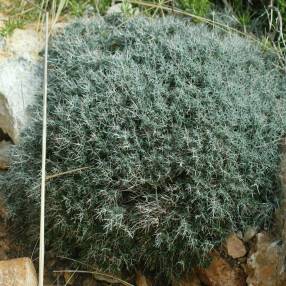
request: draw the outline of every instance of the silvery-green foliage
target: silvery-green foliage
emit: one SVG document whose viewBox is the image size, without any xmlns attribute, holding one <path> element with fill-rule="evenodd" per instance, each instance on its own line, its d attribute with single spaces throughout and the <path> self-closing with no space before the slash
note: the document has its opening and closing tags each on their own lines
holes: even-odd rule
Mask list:
<svg viewBox="0 0 286 286">
<path fill-rule="evenodd" d="M 264 55 L 257 46 L 240 37 L 209 29 L 202 25 L 193 26 L 188 21 L 170 18 L 154 19 L 139 18 L 128 20 L 114 17 L 74 23 L 50 42 L 49 60 L 47 174 L 55 174 L 83 167 L 89 168 L 47 180 L 46 235 L 48 248 L 58 255 L 64 255 L 110 271 L 138 268 L 165 274 L 169 277 L 180 273 L 205 259 L 211 249 L 219 244 L 232 231 L 243 230 L 249 225 L 268 227 L 278 194 L 276 177 L 279 160 L 279 140 L 285 134 L 285 79 L 274 66 L 274 57 Z M 13 163 L 9 172 L 1 177 L 1 190 L 5 195 L 11 215 L 18 227 L 18 232 L 36 242 L 38 237 L 41 153 L 41 107 L 33 110 L 33 125 L 24 132 L 21 143 L 13 149 Z"/>
</svg>

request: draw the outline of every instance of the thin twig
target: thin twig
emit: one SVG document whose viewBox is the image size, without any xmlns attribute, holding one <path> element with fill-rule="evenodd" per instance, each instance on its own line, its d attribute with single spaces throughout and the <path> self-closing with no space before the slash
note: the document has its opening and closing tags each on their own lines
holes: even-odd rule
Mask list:
<svg viewBox="0 0 286 286">
<path fill-rule="evenodd" d="M 46 178 L 46 181 L 50 180 L 54 178 L 61 177 L 59 176 L 67 175 L 77 172 L 91 168 L 89 167 L 82 167 L 80 168 L 79 168 L 63 172 L 50 175 L 49 174 Z"/>
<path fill-rule="evenodd" d="M 104 272 L 93 271 L 75 270 L 55 270 L 52 272 L 57 273 L 76 273 L 91 274 L 95 276 L 95 280 L 96 278 L 96 276 L 101 276 L 100 278 L 98 277 L 98 280 L 103 280 L 109 282 L 107 283 L 111 283 L 118 284 L 119 283 L 126 286 L 135 286 L 121 279 L 110 274 L 102 273 Z M 111 280 L 113 281 L 115 282 L 111 282 Z"/>
<path fill-rule="evenodd" d="M 75 259 L 63 256 L 57 256 L 57 258 L 63 259 L 75 262 L 89 268 L 93 268 L 95 270 L 97 269 L 95 268 L 91 265 L 85 263 Z"/>
<path fill-rule="evenodd" d="M 122 281 L 119 283 L 126 283 L 122 285 L 131 286 L 135 286 L 117 277 L 112 277 L 114 276 L 104 273 L 102 273 L 98 272 L 96 268 L 91 265 L 88 264 L 75 259 L 63 256 L 56 256 L 59 258 L 75 262 L 80 264 L 84 266 L 95 270 L 93 271 L 82 271 L 79 273 L 89 273 L 96 274 L 97 272 L 98 276 L 100 274 L 107 277 L 115 279 L 113 278 L 115 278 L 119 281 Z M 53 271 L 56 272 L 64 272 L 62 271 Z M 70 269 L 69 271 L 71 271 Z"/>
</svg>

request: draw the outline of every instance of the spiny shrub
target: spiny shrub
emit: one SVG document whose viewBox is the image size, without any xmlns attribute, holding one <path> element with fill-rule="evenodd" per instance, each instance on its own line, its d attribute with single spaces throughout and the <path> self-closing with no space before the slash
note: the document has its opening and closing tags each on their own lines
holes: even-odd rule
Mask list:
<svg viewBox="0 0 286 286">
<path fill-rule="evenodd" d="M 154 19 L 140 18 L 128 19 L 113 17 L 73 23 L 51 41 L 49 55 L 47 174 L 56 176 L 47 179 L 46 236 L 48 249 L 59 255 L 63 255 L 114 272 L 138 268 L 165 274 L 169 277 L 180 273 L 205 259 L 211 249 L 218 245 L 231 232 L 245 229 L 249 224 L 264 228 L 269 225 L 277 194 L 276 173 L 279 160 L 278 144 L 286 128 L 285 81 L 273 64 L 274 58 L 264 55 L 257 46 L 243 38 L 209 29 L 202 25 L 194 26 L 187 21 L 172 18 Z M 35 242 L 38 237 L 40 187 L 42 109 L 40 102 L 33 112 L 33 124 L 24 132 L 21 143 L 13 149 L 13 163 L 9 172 L 1 177 L 1 190 L 5 197 L 11 214 L 18 226 L 17 230 Z"/>
</svg>

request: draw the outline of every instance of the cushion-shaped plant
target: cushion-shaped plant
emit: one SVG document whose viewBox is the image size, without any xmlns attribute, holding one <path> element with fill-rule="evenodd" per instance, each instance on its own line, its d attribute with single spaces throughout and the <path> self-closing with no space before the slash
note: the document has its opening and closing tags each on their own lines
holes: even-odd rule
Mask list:
<svg viewBox="0 0 286 286">
<path fill-rule="evenodd" d="M 180 273 L 205 259 L 211 249 L 219 244 L 230 232 L 244 230 L 247 226 L 268 227 L 276 201 L 278 190 L 276 177 L 279 161 L 279 142 L 286 128 L 285 80 L 274 64 L 274 57 L 263 54 L 259 47 L 243 38 L 174 18 L 150 19 L 145 18 L 127 19 L 112 17 L 74 23 L 50 42 L 49 64 L 47 163 L 47 180 L 46 235 L 48 250 L 115 272 L 125 269 L 139 268 L 166 274 L 169 278 L 175 273 Z M 13 163 L 9 172 L 1 177 L 1 190 L 20 233 L 24 234 L 33 241 L 37 241 L 39 220 L 42 110 L 40 102 L 33 112 L 33 125 L 24 132 L 21 143 L 13 149 Z"/>
</svg>

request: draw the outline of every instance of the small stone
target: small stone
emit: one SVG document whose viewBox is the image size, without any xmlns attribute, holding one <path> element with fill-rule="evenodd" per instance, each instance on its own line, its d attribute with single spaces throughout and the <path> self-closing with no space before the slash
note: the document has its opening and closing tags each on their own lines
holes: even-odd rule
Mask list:
<svg viewBox="0 0 286 286">
<path fill-rule="evenodd" d="M 151 281 L 147 278 L 140 272 L 136 272 L 136 286 L 152 286 L 152 285 Z"/>
<path fill-rule="evenodd" d="M 36 99 L 36 94 L 40 91 L 42 79 L 41 67 L 38 62 L 34 62 L 28 61 L 22 58 L 16 58 L 14 59 L 8 59 L 0 61 L 0 131 L 9 136 L 13 143 L 18 143 L 20 134 L 23 128 L 27 126 L 31 118 L 29 109 L 34 103 Z"/>
<path fill-rule="evenodd" d="M 248 227 L 250 228 L 247 228 L 244 234 L 243 239 L 246 243 L 247 242 L 254 238 L 257 233 L 257 228 L 253 227 Z"/>
<path fill-rule="evenodd" d="M 246 279 L 244 271 L 240 268 L 236 267 L 232 267 L 226 260 L 216 254 L 214 256 L 212 261 L 208 268 L 204 269 L 200 268 L 197 272 L 199 278 L 203 285 L 210 286 L 246 286 Z"/>
<path fill-rule="evenodd" d="M 8 260 L 4 261 L 0 261 L 0 285 L 3 286 L 36 286 L 38 285 L 37 281 L 36 272 L 33 264 L 30 258 L 20 258 L 16 259 Z"/>
<path fill-rule="evenodd" d="M 229 257 L 230 256 L 235 259 L 238 258 L 245 256 L 247 252 L 244 244 L 237 236 L 236 234 L 233 234 L 229 236 L 226 241 L 226 246 Z"/>
</svg>

